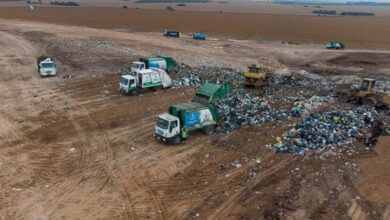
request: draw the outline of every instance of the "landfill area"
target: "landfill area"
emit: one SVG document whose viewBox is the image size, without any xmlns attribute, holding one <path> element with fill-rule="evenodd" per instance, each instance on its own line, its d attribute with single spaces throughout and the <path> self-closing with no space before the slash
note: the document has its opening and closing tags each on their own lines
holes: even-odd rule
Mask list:
<svg viewBox="0 0 390 220">
<path fill-rule="evenodd" d="M 389 64 L 390 52 L 363 50 L 328 51 L 320 45 L 292 45 L 223 39 L 195 42 L 191 39 L 167 39 L 157 33 L 142 33 L 47 24 L 23 21 L 0 20 L 0 104 L 0 219 L 354 219 L 390 219 L 389 153 L 390 116 L 388 108 L 375 108 L 367 104 L 341 101 L 337 91 L 358 89 L 363 77 L 377 79 L 377 87 L 382 90 L 390 86 Z M 169 145 L 156 140 L 154 134 L 157 116 L 167 111 L 169 106 L 191 101 L 197 89 L 208 81 L 218 84 L 230 82 L 235 86 L 230 94 L 215 101 L 220 120 L 213 135 L 193 132 L 183 144 Z M 146 91 L 136 96 L 121 94 L 118 87 L 122 69 L 141 57 L 153 56 L 168 53 L 179 63 L 177 71 L 172 74 L 172 88 Z M 243 73 L 252 64 L 267 67 L 270 71 L 267 82 L 262 88 L 245 88 Z M 41 77 L 37 71 L 36 57 L 47 53 L 56 60 L 57 76 Z"/>
</svg>

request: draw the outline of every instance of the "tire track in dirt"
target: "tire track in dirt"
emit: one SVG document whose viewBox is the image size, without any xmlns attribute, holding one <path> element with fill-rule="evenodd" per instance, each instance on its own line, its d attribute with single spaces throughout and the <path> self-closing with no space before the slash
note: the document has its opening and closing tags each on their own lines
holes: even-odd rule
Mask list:
<svg viewBox="0 0 390 220">
<path fill-rule="evenodd" d="M 286 166 L 290 163 L 298 159 L 298 156 L 290 156 L 277 164 L 266 170 L 262 172 L 262 175 L 255 180 L 250 183 L 247 187 L 243 187 L 235 192 L 234 195 L 232 195 L 224 202 L 222 204 L 212 215 L 207 218 L 208 219 L 226 219 L 229 212 L 226 212 L 226 210 L 232 210 L 232 208 L 237 201 L 244 195 L 244 192 L 249 190 L 254 187 L 260 182 L 264 179 L 268 177 Z"/>
<path fill-rule="evenodd" d="M 113 164 L 114 166 L 113 157 L 114 157 L 111 144 L 105 132 L 101 130 L 95 120 L 93 120 L 87 111 L 80 105 L 83 114 L 94 127 L 102 137 L 103 139 L 103 147 L 105 154 L 106 157 L 104 163 L 104 167 L 103 169 L 107 172 L 109 176 L 111 181 L 113 181 L 113 182 L 120 194 L 126 206 L 124 213 L 125 215 L 125 219 L 136 219 L 136 215 L 133 210 L 133 207 L 130 194 L 128 193 L 123 185 L 119 180 L 118 176 L 117 175 L 113 170 Z M 128 212 L 130 212 L 130 217 L 128 216 Z"/>
<path fill-rule="evenodd" d="M 51 187 L 44 191 L 49 191 L 54 189 L 58 190 L 58 186 L 63 189 L 60 193 L 71 192 L 75 184 L 72 184 L 78 179 L 83 177 L 83 170 L 79 169 L 71 172 L 70 174 L 62 177 L 53 179 L 53 171 L 62 168 L 58 166 L 54 167 L 46 167 L 45 161 L 49 161 L 52 153 L 46 154 L 48 153 L 43 154 L 39 150 L 30 151 L 30 155 L 34 151 L 39 154 L 34 157 L 41 159 L 42 163 L 32 161 L 27 164 L 20 166 L 24 169 L 23 167 L 33 165 L 31 168 L 36 169 L 46 170 L 47 176 L 46 178 L 52 180 Z M 24 98 L 24 96 L 16 96 L 14 95 L 20 91 L 38 91 L 39 97 L 41 99 L 50 100 L 52 92 L 45 86 L 41 85 L 45 82 L 34 80 L 30 83 L 23 86 L 23 90 L 15 89 L 19 87 L 19 86 L 15 81 L 7 82 L 7 88 L 5 89 L 13 100 L 29 100 Z M 105 152 L 104 169 L 106 173 L 110 175 L 113 182 L 121 193 L 128 204 L 130 200 L 128 193 L 123 190 L 121 183 L 116 180 L 117 178 L 112 171 L 112 163 L 113 154 L 107 136 L 102 132 L 103 142 L 103 152 Z M 83 143 L 81 156 L 80 157 L 80 168 L 82 168 L 85 164 L 87 154 L 88 132 L 83 130 L 82 125 L 78 123 L 76 117 L 68 117 L 69 123 L 71 123 L 78 133 L 78 139 L 80 139 L 80 143 Z M 35 147 L 41 149 L 47 147 L 56 148 L 54 144 L 43 144 L 27 138 L 21 133 L 14 133 L 13 138 L 21 143 L 19 148 L 25 148 L 26 146 Z M 12 182 L 17 182 L 27 177 L 24 174 L 12 179 Z M 135 218 L 133 214 L 129 217 L 126 210 L 124 213 L 126 219 L 134 219 Z M 97 130 L 98 128 L 97 124 L 87 115 L 90 123 L 94 125 Z M 10 142 L 6 142 L 8 146 L 15 147 L 14 143 Z M 17 101 L 12 105 L 17 106 Z M 72 179 L 67 177 L 72 174 Z M 32 58 L 36 56 L 27 55 Z M 17 79 L 22 77 L 24 75 L 20 75 Z M 24 44 L 15 43 L 23 46 Z M 130 213 L 133 211 L 130 207 Z M 88 167 L 94 169 L 94 167 Z M 3 37 L 3 32 L 1 36 Z M 67 114 L 68 116 L 72 115 Z"/>
</svg>

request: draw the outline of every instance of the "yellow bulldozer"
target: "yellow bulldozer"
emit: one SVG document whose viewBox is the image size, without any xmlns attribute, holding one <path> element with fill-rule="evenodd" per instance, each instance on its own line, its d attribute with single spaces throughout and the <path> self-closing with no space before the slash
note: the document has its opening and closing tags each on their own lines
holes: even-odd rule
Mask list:
<svg viewBox="0 0 390 220">
<path fill-rule="evenodd" d="M 248 71 L 244 73 L 245 81 L 244 85 L 256 88 L 260 88 L 264 86 L 266 83 L 268 72 L 269 72 L 268 69 L 259 67 L 255 66 L 257 65 L 253 65 L 248 67 Z"/>
<path fill-rule="evenodd" d="M 380 89 L 375 88 L 376 81 L 375 79 L 367 78 L 363 78 L 360 86 L 358 89 L 350 91 L 339 91 L 337 94 L 340 100 L 346 102 L 350 102 L 361 103 L 372 106 L 377 107 L 385 106 L 389 107 L 390 105 L 390 88 L 386 88 Z"/>
</svg>

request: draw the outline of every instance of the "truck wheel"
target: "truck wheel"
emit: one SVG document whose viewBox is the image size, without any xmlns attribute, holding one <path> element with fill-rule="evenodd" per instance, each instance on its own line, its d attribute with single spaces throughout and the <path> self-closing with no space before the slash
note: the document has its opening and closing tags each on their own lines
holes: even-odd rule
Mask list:
<svg viewBox="0 0 390 220">
<path fill-rule="evenodd" d="M 182 143 L 182 140 L 180 136 L 178 135 L 177 135 L 171 139 L 170 142 L 170 143 L 174 145 L 178 145 Z"/>
<path fill-rule="evenodd" d="M 207 134 L 205 135 L 210 135 L 214 133 L 215 128 L 214 125 L 210 125 L 203 128 L 203 133 Z"/>
<path fill-rule="evenodd" d="M 138 91 L 137 90 L 133 90 L 130 94 L 132 95 L 130 96 L 137 96 L 138 95 Z"/>
<path fill-rule="evenodd" d="M 160 91 L 161 90 L 161 86 L 157 86 L 153 89 L 155 89 L 155 91 Z"/>
</svg>

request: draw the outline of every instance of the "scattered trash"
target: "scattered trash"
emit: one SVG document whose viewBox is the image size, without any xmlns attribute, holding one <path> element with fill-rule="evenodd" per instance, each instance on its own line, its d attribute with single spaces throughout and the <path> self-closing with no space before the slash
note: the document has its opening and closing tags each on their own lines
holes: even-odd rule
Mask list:
<svg viewBox="0 0 390 220">
<path fill-rule="evenodd" d="M 378 118 L 378 113 L 373 109 L 365 108 L 364 106 L 348 111 L 336 110 L 329 112 L 316 114 L 312 114 L 298 123 L 289 131 L 283 135 L 283 139 L 274 145 L 276 152 L 282 152 L 297 153 L 301 154 L 308 150 L 315 150 L 322 149 L 326 147 L 339 147 L 346 144 L 350 144 L 354 142 L 356 137 L 361 135 L 361 128 L 369 129 Z"/>
<path fill-rule="evenodd" d="M 205 81 L 195 74 L 188 74 L 183 77 L 178 79 L 172 80 L 172 88 L 178 88 L 192 86 L 198 86 L 202 85 Z"/>
<path fill-rule="evenodd" d="M 183 64 L 178 67 L 178 72 L 172 76 L 174 79 L 172 80 L 173 84 L 172 88 L 178 88 L 190 86 L 195 86 L 195 87 L 203 85 L 207 80 L 214 79 L 217 84 L 224 83 L 229 81 L 235 84 L 239 84 L 241 85 L 244 79 L 242 74 L 231 69 L 216 67 L 209 67 L 205 66 L 197 67 L 190 67 Z"/>
<path fill-rule="evenodd" d="M 300 100 L 295 102 L 292 111 L 292 115 L 298 117 L 302 116 L 300 115 L 307 116 L 310 112 L 312 110 L 317 109 L 320 105 L 332 103 L 334 102 L 334 98 L 330 96 L 312 96 L 311 98 L 304 100 Z"/>
<path fill-rule="evenodd" d="M 216 104 L 219 114 L 222 119 L 222 123 L 219 125 L 218 130 L 223 133 L 228 133 L 244 125 L 260 125 L 266 122 L 273 121 L 287 116 L 287 114 L 277 110 L 271 107 L 266 100 L 263 99 L 254 94 L 246 92 L 242 90 L 238 90 L 228 97 L 217 101 Z"/>
<path fill-rule="evenodd" d="M 68 150 L 71 152 L 75 152 L 76 150 L 77 149 L 73 147 Z"/>
<path fill-rule="evenodd" d="M 242 165 L 236 161 L 236 162 L 231 163 L 231 166 L 237 168 L 243 167 L 242 166 Z"/>
</svg>

